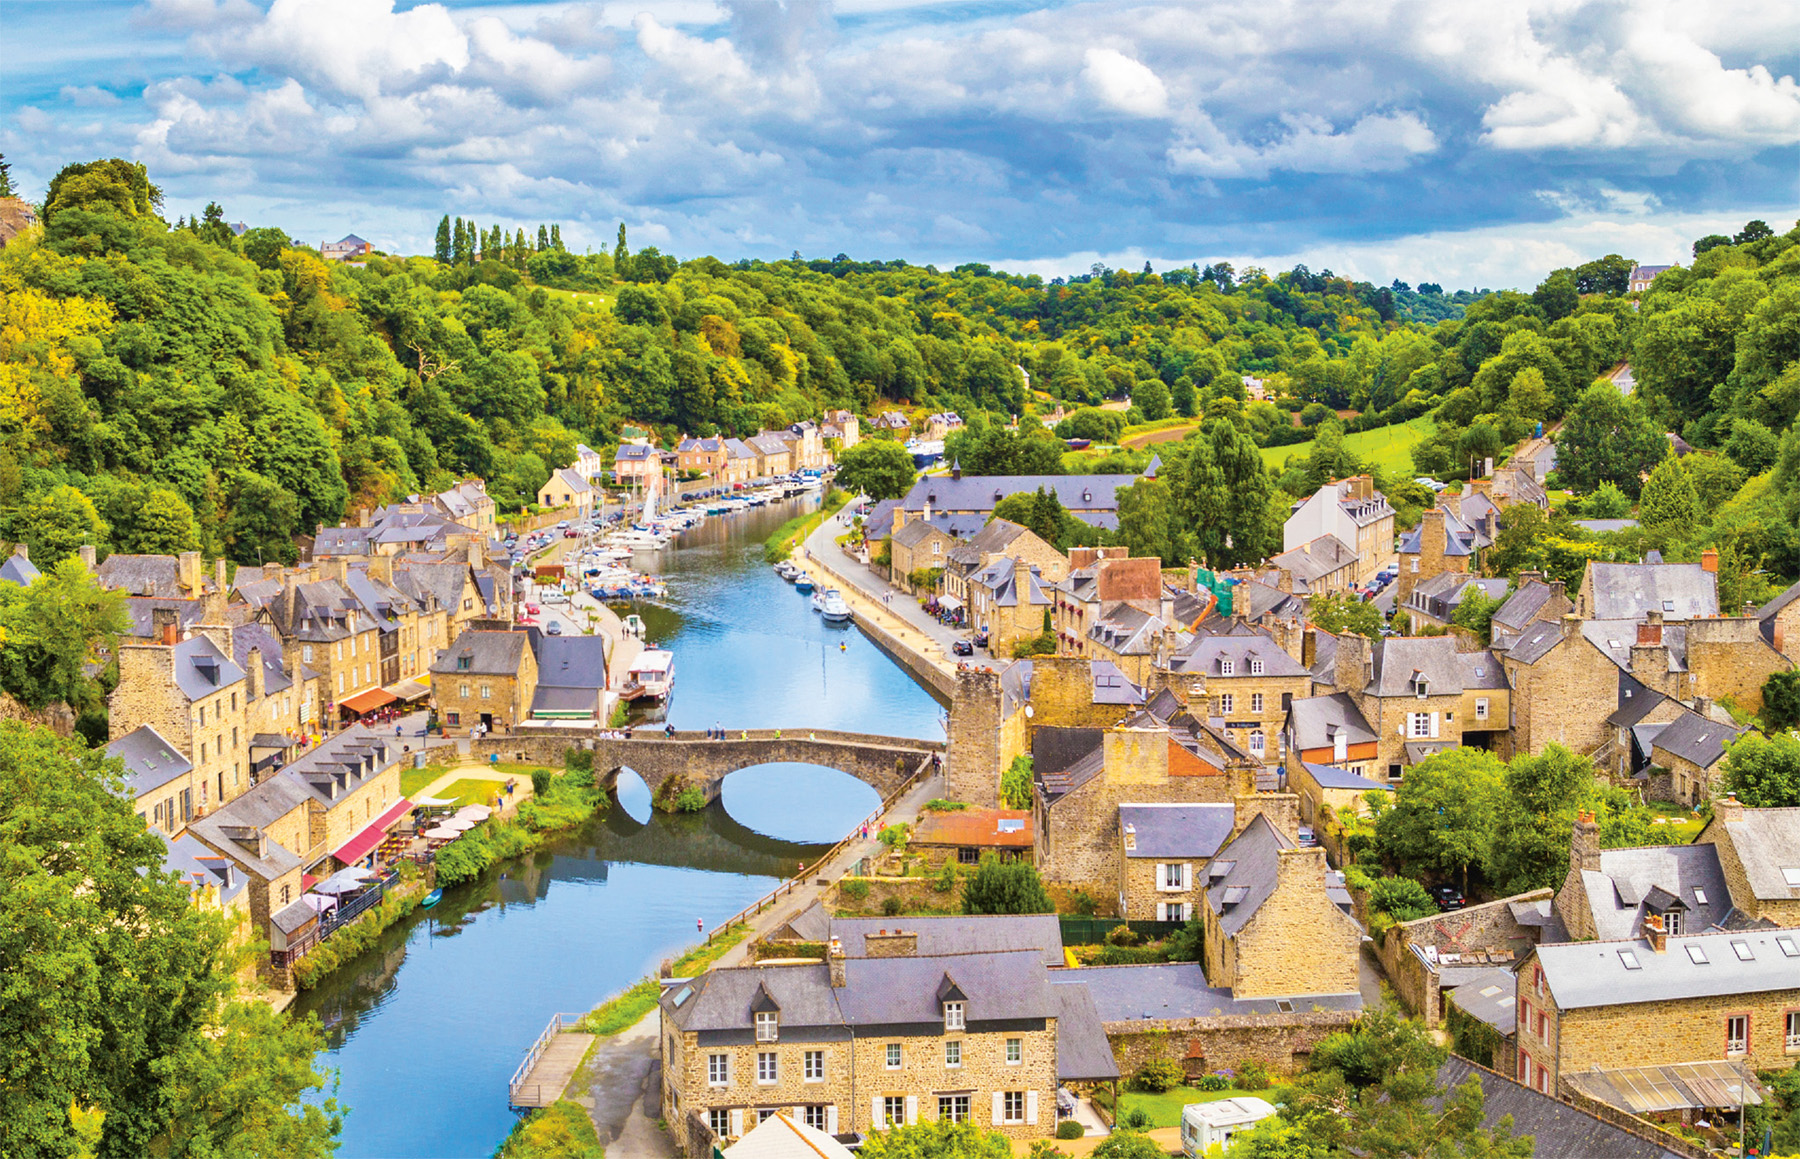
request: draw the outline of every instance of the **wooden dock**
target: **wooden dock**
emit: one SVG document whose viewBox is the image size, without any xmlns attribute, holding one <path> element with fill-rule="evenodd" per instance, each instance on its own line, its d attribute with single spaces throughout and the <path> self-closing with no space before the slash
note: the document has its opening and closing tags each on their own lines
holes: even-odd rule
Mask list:
<svg viewBox="0 0 1800 1159">
<path fill-rule="evenodd" d="M 537 1108 L 549 1106 L 561 1098 L 567 1085 L 584 1058 L 596 1035 L 570 1030 L 581 1021 L 583 1014 L 556 1014 L 551 1020 L 511 1079 L 509 1086 L 510 1107 L 519 1108 Z"/>
</svg>

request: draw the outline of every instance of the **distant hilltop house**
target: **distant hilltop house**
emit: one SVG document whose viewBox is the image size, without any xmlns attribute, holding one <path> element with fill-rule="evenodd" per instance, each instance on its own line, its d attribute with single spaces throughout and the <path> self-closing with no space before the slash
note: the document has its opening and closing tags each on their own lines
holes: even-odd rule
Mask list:
<svg viewBox="0 0 1800 1159">
<path fill-rule="evenodd" d="M 328 261 L 349 261 L 359 259 L 366 256 L 373 251 L 370 243 L 351 233 L 337 242 L 322 242 L 320 248 L 321 256 Z"/>
<path fill-rule="evenodd" d="M 905 415 L 897 411 L 890 410 L 882 413 L 872 424 L 875 430 L 898 432 L 903 431 L 911 433 L 911 422 Z"/>
<path fill-rule="evenodd" d="M 1633 292 L 1641 292 L 1649 289 L 1652 283 L 1658 275 L 1675 267 L 1671 265 L 1653 265 L 1649 266 L 1635 265 L 1628 276 L 1628 291 Z"/>
<path fill-rule="evenodd" d="M 239 237 L 246 233 L 249 227 L 245 222 L 230 223 L 228 227 L 234 236 Z"/>
<path fill-rule="evenodd" d="M 0 249 L 22 232 L 38 224 L 38 218 L 30 205 L 19 198 L 0 198 Z"/>
</svg>

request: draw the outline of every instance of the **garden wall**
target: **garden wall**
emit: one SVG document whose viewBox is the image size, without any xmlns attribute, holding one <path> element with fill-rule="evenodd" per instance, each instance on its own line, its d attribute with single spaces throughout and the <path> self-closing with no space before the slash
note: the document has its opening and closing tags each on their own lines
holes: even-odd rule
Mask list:
<svg viewBox="0 0 1800 1159">
<path fill-rule="evenodd" d="M 1191 1079 L 1212 1070 L 1233 1069 L 1248 1061 L 1260 1062 L 1272 1072 L 1291 1073 L 1303 1069 L 1315 1045 L 1327 1035 L 1350 1027 L 1360 1018 L 1360 1010 L 1298 1011 L 1292 1013 L 1248 1014 L 1184 1019 L 1108 1022 L 1104 1027 L 1122 1075 L 1130 1077 L 1146 1060 L 1167 1056 L 1181 1064 Z"/>
</svg>

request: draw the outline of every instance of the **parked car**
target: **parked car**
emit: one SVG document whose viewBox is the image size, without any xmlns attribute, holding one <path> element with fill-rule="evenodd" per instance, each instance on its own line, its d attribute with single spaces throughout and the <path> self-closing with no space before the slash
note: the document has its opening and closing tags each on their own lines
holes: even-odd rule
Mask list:
<svg viewBox="0 0 1800 1159">
<path fill-rule="evenodd" d="M 563 538 L 579 538 L 580 532 L 575 529 L 571 528 L 563 531 Z"/>
<path fill-rule="evenodd" d="M 1309 848 L 1318 846 L 1319 841 L 1313 828 L 1308 826 L 1299 826 L 1297 833 L 1298 846 Z"/>
<path fill-rule="evenodd" d="M 1466 903 L 1464 897 L 1460 891 L 1452 886 L 1444 885 L 1433 888 L 1431 892 L 1441 911 L 1447 912 L 1464 908 Z"/>
<path fill-rule="evenodd" d="M 959 656 L 973 656 L 974 652 L 974 646 L 973 642 L 967 639 L 958 639 L 953 642 L 952 647 L 953 654 Z"/>
<path fill-rule="evenodd" d="M 1440 492 L 1448 485 L 1431 477 L 1419 477 L 1415 479 L 1415 483 L 1426 487 L 1434 492 Z"/>
<path fill-rule="evenodd" d="M 551 590 L 542 596 L 543 602 L 547 604 L 567 604 L 569 601 L 569 596 L 565 593 L 559 590 Z"/>
<path fill-rule="evenodd" d="M 541 607 L 535 603 L 527 602 L 524 606 L 525 612 L 532 615 L 538 615 L 541 611 Z"/>
<path fill-rule="evenodd" d="M 566 529 L 570 526 L 569 521 L 563 520 L 556 525 L 558 529 Z"/>
<path fill-rule="evenodd" d="M 560 621 L 551 620 L 547 623 L 544 629 L 546 634 L 554 636 L 559 636 L 563 634 L 563 628 Z"/>
</svg>

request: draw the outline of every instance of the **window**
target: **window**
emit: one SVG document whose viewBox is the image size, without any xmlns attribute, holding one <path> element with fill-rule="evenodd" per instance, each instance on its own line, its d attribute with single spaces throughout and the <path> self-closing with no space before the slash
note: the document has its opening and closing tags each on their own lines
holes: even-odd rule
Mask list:
<svg viewBox="0 0 1800 1159">
<path fill-rule="evenodd" d="M 1489 705 L 1490 703 L 1488 698 L 1477 698 L 1475 704 L 1475 716 L 1478 721 L 1486 721 L 1489 717 Z"/>
<path fill-rule="evenodd" d="M 941 554 L 941 543 L 934 541 L 932 545 L 932 553 L 935 557 Z"/>
<path fill-rule="evenodd" d="M 1016 1065 L 1022 1063 L 1022 1038 L 1007 1038 L 1005 1044 L 1005 1060 L 1008 1065 Z"/>
<path fill-rule="evenodd" d="M 291 903 L 291 888 L 288 884 L 281 887 L 281 900 L 283 907 Z"/>
<path fill-rule="evenodd" d="M 755 1018 L 756 1040 L 760 1042 L 772 1042 L 778 1039 L 778 1016 L 776 1012 L 768 1011 L 756 1012 Z"/>
<path fill-rule="evenodd" d="M 802 1107 L 804 1124 L 812 1129 L 823 1131 L 827 1130 L 827 1107 L 822 1104 L 812 1104 Z"/>
<path fill-rule="evenodd" d="M 902 1049 L 900 1043 L 889 1043 L 886 1047 L 886 1069 L 893 1070 L 901 1069 L 902 1061 Z"/>
<path fill-rule="evenodd" d="M 1423 712 L 1408 713 L 1408 735 L 1413 738 L 1428 738 L 1431 734 L 1431 714 Z"/>
<path fill-rule="evenodd" d="M 1707 900 L 1706 895 L 1703 889 L 1699 887 L 1694 887 L 1693 892 L 1696 903 L 1700 905 L 1707 905 Z"/>
<path fill-rule="evenodd" d="M 1619 950 L 1618 955 L 1625 970 L 1640 970 L 1642 966 L 1634 952 L 1630 950 Z"/>
<path fill-rule="evenodd" d="M 1186 866 L 1182 863 L 1167 863 L 1162 866 L 1162 885 L 1164 889 L 1180 890 L 1185 888 L 1186 874 Z"/>
<path fill-rule="evenodd" d="M 1002 1103 L 1003 1115 L 1003 1122 L 1009 1124 L 1022 1123 L 1024 1118 L 1024 1091 L 1008 1091 L 1003 1093 Z"/>
<path fill-rule="evenodd" d="M 469 671 L 471 667 L 471 657 L 463 656 L 457 658 L 457 671 Z"/>
<path fill-rule="evenodd" d="M 1249 748 L 1252 754 L 1259 756 L 1263 755 L 1266 745 L 1264 733 L 1260 730 L 1254 730 L 1249 733 Z"/>
<path fill-rule="evenodd" d="M 810 1082 L 824 1081 L 824 1052 L 820 1050 L 809 1050 L 804 1053 L 803 1066 L 803 1076 L 805 1081 Z"/>
<path fill-rule="evenodd" d="M 938 1119 L 958 1123 L 969 1121 L 970 1096 L 966 1095 L 943 1095 L 938 1097 Z"/>
<path fill-rule="evenodd" d="M 1219 701 L 1219 712 L 1221 716 L 1227 716 L 1232 713 L 1234 705 L 1234 697 L 1231 693 L 1220 694 Z"/>
<path fill-rule="evenodd" d="M 1220 676 L 1230 676 L 1234 675 L 1235 665 L 1233 660 L 1229 659 L 1220 659 Z"/>
<path fill-rule="evenodd" d="M 1253 693 L 1251 696 L 1251 713 L 1255 715 L 1261 715 L 1264 711 L 1264 694 L 1260 693 Z"/>
<path fill-rule="evenodd" d="M 883 1100 L 883 1116 L 888 1126 L 902 1126 L 905 1122 L 905 1100 L 903 1096 L 886 1096 Z"/>
<path fill-rule="evenodd" d="M 1733 1015 L 1726 1018 L 1726 1042 L 1725 1049 L 1727 1055 L 1747 1053 L 1748 1037 L 1748 1015 Z"/>
<path fill-rule="evenodd" d="M 943 1008 L 945 1031 L 965 1029 L 964 1004 L 959 1002 L 945 1002 Z"/>
<path fill-rule="evenodd" d="M 1167 902 L 1158 904 L 1158 921 L 1187 921 L 1191 915 L 1191 903 L 1179 903 Z"/>
<path fill-rule="evenodd" d="M 482 700 L 491 699 L 492 693 L 492 689 L 490 685 L 484 684 L 480 686 L 480 695 Z"/>
<path fill-rule="evenodd" d="M 953 1040 L 945 1041 L 945 1066 L 954 1068 L 962 1066 L 962 1040 Z"/>
<path fill-rule="evenodd" d="M 1785 957 L 1800 957 L 1800 947 L 1792 936 L 1779 936 L 1775 939 L 1778 947 Z"/>
<path fill-rule="evenodd" d="M 304 662 L 308 663 L 312 662 L 314 658 L 313 651 L 313 645 L 303 645 L 302 652 L 302 658 Z"/>
<path fill-rule="evenodd" d="M 778 1079 L 778 1053 L 773 1051 L 762 1051 L 757 1053 L 757 1082 L 764 1085 L 777 1083 Z"/>
<path fill-rule="evenodd" d="M 713 1053 L 708 1055 L 708 1064 L 707 1077 L 709 1086 L 720 1087 L 728 1085 L 730 1081 L 730 1055 L 726 1053 Z"/>
<path fill-rule="evenodd" d="M 716 1136 L 723 1138 L 728 1137 L 730 1113 L 726 1108 L 711 1108 L 708 1112 L 708 1126 Z"/>
<path fill-rule="evenodd" d="M 470 685 L 466 684 L 459 684 L 458 687 L 459 696 L 466 698 L 470 695 Z"/>
<path fill-rule="evenodd" d="M 1784 1042 L 1785 1050 L 1790 1053 L 1800 1052 L 1800 1011 L 1788 1011 L 1785 1016 L 1785 1031 Z"/>
<path fill-rule="evenodd" d="M 975 865 L 979 863 L 979 851 L 973 847 L 960 847 L 958 853 L 958 859 L 961 864 L 970 865 Z"/>
<path fill-rule="evenodd" d="M 756 1110 L 756 1120 L 759 1125 L 775 1114 L 776 1110 L 772 1108 L 760 1108 Z"/>
<path fill-rule="evenodd" d="M 445 714 L 447 724 L 454 726 L 460 725 L 460 712 L 450 711 Z"/>
<path fill-rule="evenodd" d="M 1754 954 L 1748 942 L 1734 940 L 1731 944 L 1734 952 L 1738 959 L 1742 961 L 1754 961 Z"/>
<path fill-rule="evenodd" d="M 1668 935 L 1679 935 L 1682 931 L 1682 914 L 1678 911 L 1671 910 L 1662 915 L 1665 931 Z"/>
<path fill-rule="evenodd" d="M 1686 946 L 1687 953 L 1693 963 L 1697 965 L 1709 964 L 1709 960 L 1704 947 L 1697 943 L 1691 943 Z"/>
<path fill-rule="evenodd" d="M 1250 675 L 1264 675 L 1264 664 L 1262 660 L 1258 659 L 1251 659 L 1249 663 Z"/>
</svg>

